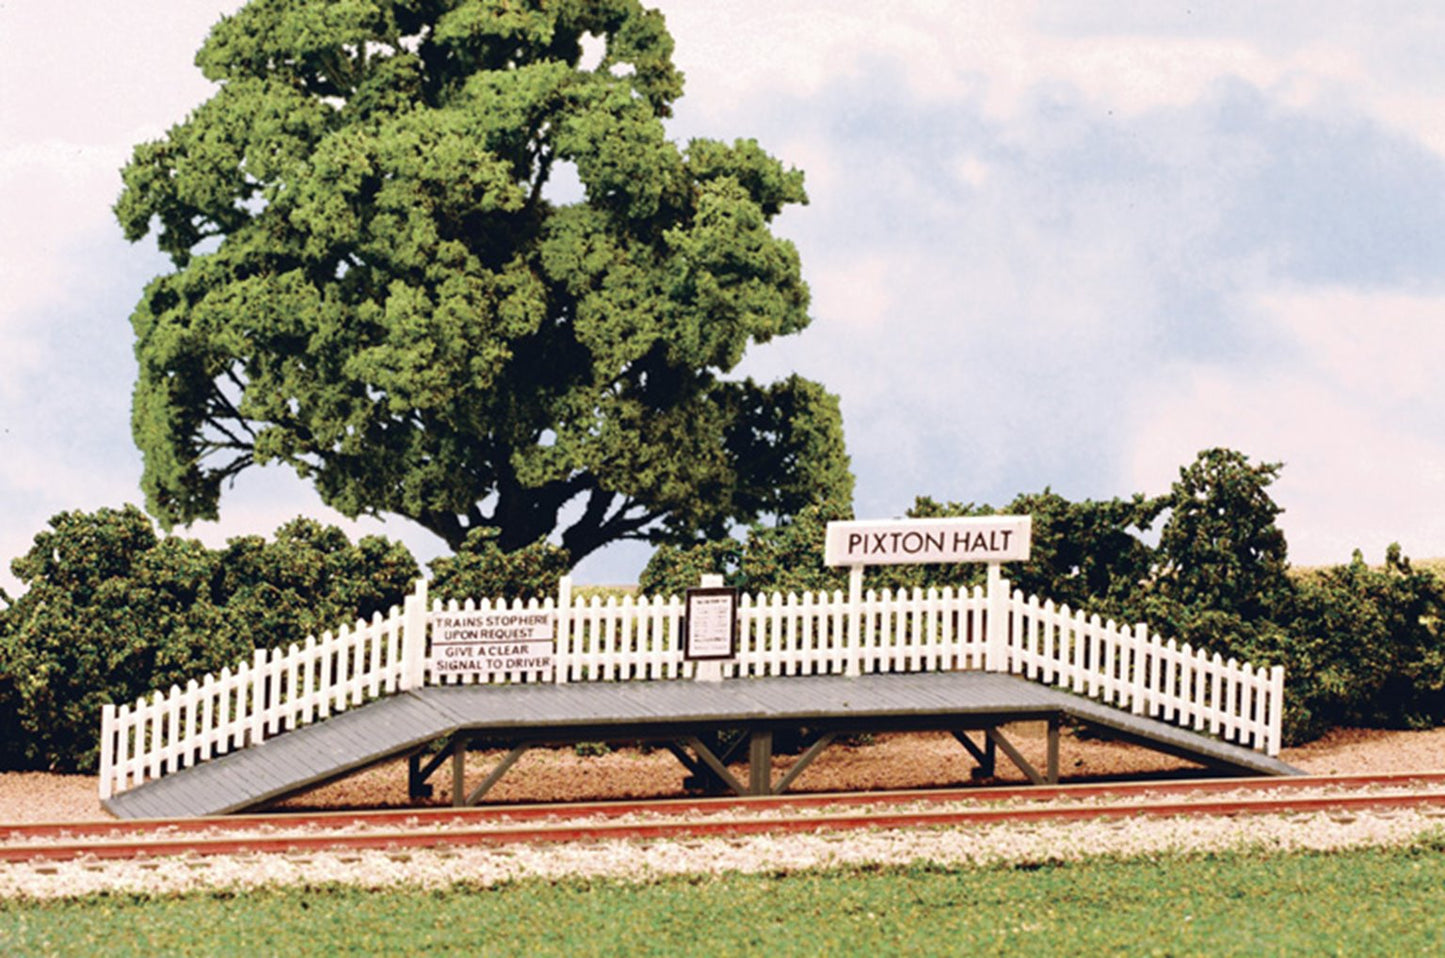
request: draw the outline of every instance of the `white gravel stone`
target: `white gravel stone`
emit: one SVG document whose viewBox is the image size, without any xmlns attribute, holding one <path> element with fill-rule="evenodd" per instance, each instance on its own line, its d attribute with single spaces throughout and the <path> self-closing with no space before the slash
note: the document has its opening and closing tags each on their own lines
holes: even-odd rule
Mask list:
<svg viewBox="0 0 1445 958">
<path fill-rule="evenodd" d="M 640 882 L 681 874 L 769 873 L 862 864 L 898 865 L 922 862 L 951 866 L 1068 861 L 1103 855 L 1130 857 L 1209 851 L 1248 850 L 1279 852 L 1404 845 L 1443 829 L 1438 818 L 1412 811 L 1383 813 L 1361 812 L 1345 823 L 1329 813 L 1285 816 L 1147 818 L 974 827 L 860 831 L 786 836 L 589 842 L 548 845 L 485 846 L 405 852 L 351 851 L 206 857 L 180 856 L 140 862 L 75 861 L 0 865 L 0 896 L 41 899 L 84 895 L 106 891 L 158 895 L 195 891 L 239 890 L 266 885 L 309 885 L 336 883 L 371 888 L 406 886 L 437 889 L 460 881 L 485 886 L 526 878 L 602 877 Z"/>
</svg>

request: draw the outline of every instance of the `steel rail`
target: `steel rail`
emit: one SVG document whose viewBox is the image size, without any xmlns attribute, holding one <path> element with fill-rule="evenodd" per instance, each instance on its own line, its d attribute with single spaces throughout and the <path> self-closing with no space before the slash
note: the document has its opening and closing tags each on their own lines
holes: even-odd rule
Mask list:
<svg viewBox="0 0 1445 958">
<path fill-rule="evenodd" d="M 65 837 L 102 836 L 166 831 L 176 833 L 306 826 L 333 828 L 412 822 L 418 824 L 620 816 L 642 813 L 674 814 L 709 813 L 734 809 L 807 808 L 862 802 L 872 805 L 924 803 L 1047 801 L 1238 791 L 1274 791 L 1337 787 L 1347 788 L 1424 786 L 1445 783 L 1445 771 L 1397 773 L 1366 773 L 1278 778 L 1231 778 L 1183 779 L 1033 786 L 998 786 L 859 792 L 790 793 L 780 795 L 607 800 L 590 802 L 511 804 L 469 807 L 421 806 L 324 811 L 304 810 L 166 819 L 146 819 L 0 824 L 0 842 Z"/>
<path fill-rule="evenodd" d="M 1445 809 L 1445 790 L 1417 791 L 1445 781 L 1445 773 L 1297 777 L 1288 779 L 1222 779 L 1129 784 L 867 793 L 862 792 L 723 799 L 688 799 L 457 809 L 424 809 L 236 816 L 193 819 L 0 826 L 0 862 L 329 851 L 374 849 L 393 850 L 485 844 L 717 837 L 878 828 L 959 827 L 974 825 L 1111 818 L 1340 812 L 1429 807 Z M 979 807 L 887 810 L 899 804 L 941 804 L 967 801 Z M 647 814 L 659 816 L 657 821 L 615 822 L 595 819 Z M 1289 794 L 1307 788 L 1339 788 L 1342 794 L 1302 796 Z M 803 815 L 774 813 L 817 807 L 857 808 Z M 1345 794 L 1351 790 L 1407 787 L 1415 792 Z M 1253 795 L 1189 800 L 1188 796 L 1207 796 L 1222 792 L 1247 792 Z M 1124 799 L 1102 804 L 1054 804 L 1060 800 L 1086 801 L 1101 798 Z M 753 817 L 730 817 L 741 811 L 765 812 Z M 340 829 L 374 826 L 374 831 L 345 832 Z"/>
</svg>

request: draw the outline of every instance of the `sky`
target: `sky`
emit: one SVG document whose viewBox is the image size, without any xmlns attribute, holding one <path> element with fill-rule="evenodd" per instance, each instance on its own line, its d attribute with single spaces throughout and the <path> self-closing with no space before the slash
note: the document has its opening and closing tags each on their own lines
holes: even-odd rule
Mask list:
<svg viewBox="0 0 1445 958">
<path fill-rule="evenodd" d="M 675 139 L 749 137 L 805 175 L 810 204 L 785 211 L 775 229 L 796 243 L 813 297 L 809 329 L 750 351 L 741 372 L 770 379 L 798 370 L 840 396 L 860 518 L 900 516 L 918 496 L 1002 506 L 1019 493 L 1050 489 L 1072 500 L 1163 493 L 1200 450 L 1222 445 L 1283 468 L 1272 490 L 1295 565 L 1347 562 L 1356 547 L 1377 562 L 1392 541 L 1414 557 L 1445 556 L 1445 328 L 1445 7 L 1429 2 L 1277 2 L 852 0 L 660 0 L 687 84 L 669 131 Z M 129 316 L 147 280 L 170 268 L 150 238 L 128 245 L 111 211 L 132 146 L 159 137 L 214 91 L 192 64 L 209 27 L 239 1 L 0 0 L 0 467 L 0 590 L 22 591 L 8 567 L 57 512 L 141 503 L 141 459 L 129 435 L 129 403 L 135 372 Z M 221 519 L 176 531 L 217 546 L 233 535 L 267 534 L 299 514 L 402 540 L 423 563 L 444 551 L 437 539 L 403 519 L 349 521 L 327 510 L 304 481 L 277 468 L 244 475 L 221 498 Z M 626 544 L 592 556 L 575 573 L 580 582 L 633 582 L 650 549 Z"/>
</svg>

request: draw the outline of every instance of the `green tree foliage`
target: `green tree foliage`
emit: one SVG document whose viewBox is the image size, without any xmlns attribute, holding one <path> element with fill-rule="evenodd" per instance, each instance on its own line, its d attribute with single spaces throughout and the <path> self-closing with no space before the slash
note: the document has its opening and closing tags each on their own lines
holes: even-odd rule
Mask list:
<svg viewBox="0 0 1445 958">
<path fill-rule="evenodd" d="M 1019 495 L 998 513 L 1032 516 L 1031 556 L 1027 562 L 1009 564 L 1006 573 L 1015 588 L 1077 609 L 1086 607 L 1107 614 L 1126 617 L 1140 589 L 1152 574 L 1153 552 L 1141 539 L 1164 509 L 1164 500 L 1137 495 L 1130 499 L 1070 501 L 1047 488 L 1041 493 Z M 984 569 L 976 564 L 900 567 L 896 576 L 905 577 L 909 569 L 917 570 L 905 584 L 923 587 L 982 583 Z M 941 504 L 928 497 L 919 497 L 907 515 L 920 518 L 953 517 L 996 514 L 991 507 L 951 502 Z"/>
<path fill-rule="evenodd" d="M 542 540 L 512 552 L 504 552 L 497 546 L 495 530 L 478 529 L 472 531 L 456 554 L 435 559 L 429 564 L 432 574 L 429 594 L 433 599 L 465 601 L 469 599 L 541 599 L 556 593 L 559 579 L 571 568 L 567 552 Z"/>
<path fill-rule="evenodd" d="M 1047 489 L 1039 494 L 1020 495 L 1001 511 L 1005 514 L 1030 514 L 1034 519 L 1032 556 L 1028 562 L 1009 565 L 1008 572 L 1014 586 L 1077 607 L 1127 609 L 1151 571 L 1153 552 L 1139 537 L 1163 509 L 1163 500 L 1137 496 L 1130 500 L 1073 503 Z M 640 579 L 641 591 L 651 594 L 676 594 L 697 583 L 701 573 L 723 573 L 727 582 L 749 591 L 831 591 L 847 588 L 847 570 L 822 566 L 827 522 L 853 519 L 852 508 L 835 500 L 809 505 L 792 518 L 774 525 L 754 524 L 745 541 L 726 539 L 684 547 L 665 546 L 656 551 Z M 870 567 L 865 574 L 865 588 L 893 590 L 982 584 L 984 572 L 979 564 L 926 564 Z M 998 511 L 990 507 L 918 497 L 906 514 L 913 519 L 991 515 Z"/>
<path fill-rule="evenodd" d="M 656 551 L 638 580 L 641 593 L 653 595 L 680 595 L 687 589 L 698 585 L 702 574 L 723 574 L 725 584 L 750 592 L 829 592 L 847 587 L 847 570 L 831 569 L 821 564 L 828 521 L 852 519 L 852 508 L 834 499 L 807 505 L 794 516 L 772 525 L 753 524 L 744 542 L 728 539 L 679 547 L 665 545 Z"/>
<path fill-rule="evenodd" d="M 236 664 L 258 647 L 280 646 L 331 629 L 402 601 L 418 571 L 406 549 L 370 537 L 353 546 L 340 531 L 301 519 L 284 526 L 270 543 L 255 537 L 233 540 L 225 550 L 210 550 L 195 540 L 157 537 L 150 520 L 137 507 L 63 513 L 52 518 L 29 552 L 12 563 L 12 571 L 29 588 L 0 614 L 0 726 L 4 767 L 86 771 L 96 767 L 101 705 L 126 702 Z"/>
<path fill-rule="evenodd" d="M 639 592 L 645 595 L 660 596 L 682 595 L 687 589 L 698 586 L 703 575 L 722 574 L 726 585 L 743 588 L 737 569 L 745 544 L 731 537 L 689 545 L 663 544 L 655 550 L 639 576 L 638 584 Z"/>
<path fill-rule="evenodd" d="M 1163 527 L 1156 555 L 1156 577 L 1153 590 L 1166 601 L 1182 608 L 1211 609 L 1231 612 L 1248 621 L 1272 616 L 1289 592 L 1286 539 L 1274 520 L 1282 511 L 1268 494 L 1268 486 L 1277 478 L 1281 464 L 1251 464 L 1241 452 L 1217 448 L 1201 452 L 1195 462 L 1181 470 L 1167 501 L 1170 514 Z"/>
<path fill-rule="evenodd" d="M 233 538 L 217 556 L 217 571 L 213 580 L 212 600 L 224 609 L 232 626 L 249 630 L 251 648 L 276 648 L 359 619 L 369 619 L 398 605 L 414 586 L 420 570 L 406 547 L 377 536 L 365 536 L 353 545 L 342 530 L 299 517 L 279 528 L 270 542 L 256 535 Z"/>
<path fill-rule="evenodd" d="M 770 231 L 783 208 L 806 201 L 800 172 L 785 168 L 751 141 L 671 143 L 663 125 L 683 87 L 662 17 L 633 0 L 255 0 L 214 27 L 196 61 L 218 92 L 163 138 L 136 147 L 115 212 L 131 241 L 153 232 L 176 269 L 151 281 L 133 315 L 139 371 L 133 402 L 133 435 L 144 455 L 147 507 L 166 525 L 217 515 L 221 484 L 254 463 L 286 462 L 345 515 L 391 512 L 413 519 L 459 550 L 472 529 L 495 528 L 497 547 L 509 553 L 554 533 L 570 503 L 560 543 L 574 562 L 614 539 L 696 540 L 762 514 L 789 515 L 817 497 L 852 495 L 836 397 L 797 376 L 770 385 L 726 379 L 750 345 L 803 329 L 809 297 L 794 247 Z"/>
</svg>

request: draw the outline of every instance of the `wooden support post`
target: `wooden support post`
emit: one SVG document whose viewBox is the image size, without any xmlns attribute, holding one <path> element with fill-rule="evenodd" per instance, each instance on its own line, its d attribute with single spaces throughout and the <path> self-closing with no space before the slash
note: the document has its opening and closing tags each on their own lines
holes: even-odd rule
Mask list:
<svg viewBox="0 0 1445 958">
<path fill-rule="evenodd" d="M 692 756 L 678 743 L 672 741 L 664 742 L 664 747 L 673 755 L 686 770 L 692 773 L 689 779 L 696 779 L 700 778 L 705 767 L 700 761 Z M 688 780 L 685 780 L 684 785 L 688 787 Z"/>
<path fill-rule="evenodd" d="M 572 658 L 571 628 L 572 624 L 572 581 L 570 576 L 565 575 L 560 578 L 558 588 L 557 613 L 555 637 L 556 647 L 555 653 L 554 680 L 555 684 L 564 684 L 568 681 Z"/>
<path fill-rule="evenodd" d="M 1028 779 L 1034 785 L 1044 784 L 1044 778 L 1037 771 L 1012 744 L 1003 735 L 998 728 L 991 726 L 985 731 L 989 738 L 997 744 Z"/>
<path fill-rule="evenodd" d="M 718 660 L 702 660 L 694 662 L 694 680 L 704 682 L 720 682 L 723 678 L 723 662 Z M 723 588 L 725 581 L 723 574 L 703 574 L 700 578 L 700 588 Z"/>
<path fill-rule="evenodd" d="M 1048 722 L 1048 744 L 1046 778 L 1048 784 L 1058 784 L 1059 777 L 1060 718 L 1056 715 L 1050 718 Z"/>
<path fill-rule="evenodd" d="M 1008 664 L 1007 581 L 1002 578 L 1000 562 L 989 562 L 987 568 L 986 584 L 987 588 L 986 601 L 987 609 L 985 617 L 985 671 L 1006 673 L 1009 669 Z"/>
<path fill-rule="evenodd" d="M 773 733 L 771 729 L 762 728 L 751 730 L 749 741 L 749 795 L 772 795 L 771 763 L 773 752 Z"/>
<path fill-rule="evenodd" d="M 427 644 L 427 580 L 423 577 L 418 580 L 414 593 L 405 599 L 399 688 L 404 691 L 423 686 L 426 681 L 425 667 Z"/>
<path fill-rule="evenodd" d="M 852 565 L 849 571 L 849 615 L 847 620 L 845 641 L 846 645 L 846 659 L 845 674 L 849 676 L 857 676 L 861 674 L 861 664 L 863 648 L 863 580 L 865 567 L 861 565 Z"/>
<path fill-rule="evenodd" d="M 426 776 L 422 774 L 421 762 L 423 753 L 417 752 L 408 757 L 408 799 L 413 800 L 429 798 L 433 795 L 433 787 L 425 781 Z"/>
<path fill-rule="evenodd" d="M 534 742 L 523 742 L 514 747 L 499 763 L 479 786 L 466 796 L 464 802 L 460 803 L 469 806 L 477 804 L 480 800 L 522 756 L 524 753 L 538 744 Z"/>
<path fill-rule="evenodd" d="M 996 771 L 996 746 L 993 739 L 985 735 L 983 747 L 976 745 L 964 730 L 952 730 L 951 733 L 974 759 L 978 766 L 971 777 L 978 778 L 990 778 L 994 776 Z"/>
<path fill-rule="evenodd" d="M 454 737 L 446 741 L 438 752 L 422 763 L 425 751 L 418 751 L 409 756 L 408 771 L 408 796 L 413 799 L 430 797 L 434 792 L 428 781 L 437 769 L 451 756 Z"/>
<path fill-rule="evenodd" d="M 697 736 L 689 736 L 684 741 L 693 748 L 698 757 L 717 775 L 722 782 L 736 794 L 740 796 L 748 794 L 747 789 L 734 777 L 726 766 Z"/>
<path fill-rule="evenodd" d="M 465 805 L 465 758 L 469 739 L 464 735 L 459 733 L 452 739 L 452 758 L 453 786 L 452 803 L 455 808 Z"/>
<path fill-rule="evenodd" d="M 827 732 L 820 736 L 798 759 L 773 789 L 774 794 L 782 794 L 789 788 L 792 783 L 811 763 L 824 750 L 836 739 L 838 732 Z"/>
</svg>

